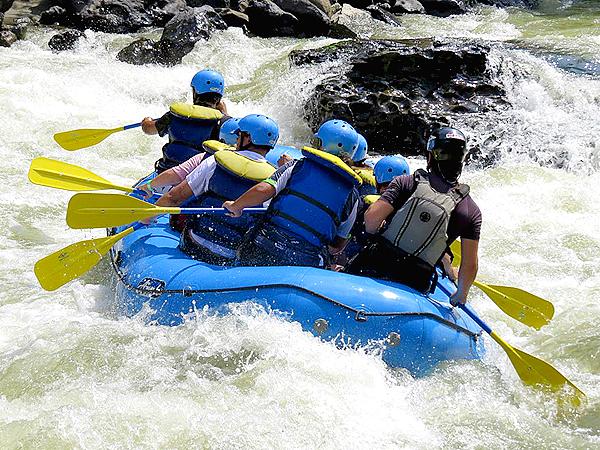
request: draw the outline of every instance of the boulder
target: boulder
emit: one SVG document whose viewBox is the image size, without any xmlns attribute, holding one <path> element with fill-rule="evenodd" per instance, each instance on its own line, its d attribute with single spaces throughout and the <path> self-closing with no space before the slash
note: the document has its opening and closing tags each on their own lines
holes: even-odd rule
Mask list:
<svg viewBox="0 0 600 450">
<path fill-rule="evenodd" d="M 0 27 L 1 29 L 4 19 L 4 13 L 2 12 L 0 12 Z"/>
<path fill-rule="evenodd" d="M 425 9 L 421 3 L 417 0 L 397 0 L 392 4 L 391 11 L 396 14 L 413 13 L 418 13 L 420 14 L 425 13 Z"/>
<path fill-rule="evenodd" d="M 118 60 L 139 65 L 153 63 L 170 66 L 181 63 L 182 58 L 191 51 L 199 40 L 208 39 L 214 31 L 228 27 L 213 8 L 209 6 L 203 6 L 198 8 L 187 8 L 181 11 L 170 20 L 165 27 L 159 41 L 154 41 L 147 39 L 141 39 L 134 42 L 120 51 L 117 56 Z"/>
<path fill-rule="evenodd" d="M 330 17 L 331 17 L 332 13 L 333 13 L 332 4 L 330 0 L 309 0 L 312 4 L 318 8 Z"/>
<path fill-rule="evenodd" d="M 250 0 L 247 6 L 243 12 L 248 15 L 250 21 L 249 30 L 257 36 L 263 37 L 286 36 L 295 36 L 298 25 L 298 19 L 293 15 L 284 11 L 278 6 L 270 0 Z"/>
<path fill-rule="evenodd" d="M 249 24 L 249 19 L 247 15 L 241 12 L 237 11 L 227 8 L 217 10 L 221 18 L 226 24 L 229 27 L 234 27 L 247 28 Z"/>
<path fill-rule="evenodd" d="M 67 30 L 58 33 L 49 40 L 48 45 L 53 51 L 58 52 L 68 50 L 72 50 L 75 46 L 77 42 L 80 38 L 84 36 L 83 32 L 79 30 Z"/>
<path fill-rule="evenodd" d="M 186 0 L 187 5 L 191 7 L 199 7 L 207 5 L 216 8 L 231 8 L 231 0 Z"/>
<path fill-rule="evenodd" d="M 14 3 L 14 0 L 0 0 L 0 13 L 6 12 L 7 11 L 11 8 L 13 3 Z"/>
<path fill-rule="evenodd" d="M 294 15 L 298 21 L 296 35 L 307 36 L 318 36 L 327 34 L 330 27 L 330 20 L 328 15 L 316 6 L 309 0 L 271 0 L 284 11 Z"/>
<path fill-rule="evenodd" d="M 7 30 L 3 30 L 1 31 L 0 32 L 0 47 L 9 47 L 14 43 L 17 41 L 17 36 L 12 32 Z"/>
<path fill-rule="evenodd" d="M 338 43 L 319 49 L 291 52 L 290 61 L 296 65 L 320 63 L 327 61 L 340 61 L 338 69 L 316 87 L 306 104 L 306 119 L 314 130 L 323 122 L 334 117 L 348 120 L 366 137 L 372 149 L 379 153 L 414 155 L 423 152 L 426 137 L 432 124 L 452 124 L 459 115 L 481 113 L 504 106 L 506 102 L 502 87 L 492 79 L 487 67 L 488 48 L 480 44 L 455 41 L 442 42 L 425 39 L 421 40 L 381 41 L 351 41 Z"/>
<path fill-rule="evenodd" d="M 471 0 L 419 0 L 428 15 L 429 14 L 444 17 L 457 14 L 463 14 L 467 12 L 468 6 L 472 3 Z"/>
<path fill-rule="evenodd" d="M 21 17 L 16 19 L 14 25 L 10 29 L 17 37 L 17 39 L 21 40 L 25 39 L 28 26 L 32 23 L 31 19 L 27 17 Z"/>
<path fill-rule="evenodd" d="M 61 25 L 83 30 L 88 29 L 99 31 L 118 33 L 128 33 L 137 31 L 143 27 L 156 26 L 163 26 L 179 11 L 186 8 L 185 0 L 61 0 L 60 5 L 56 5 L 41 14 L 41 22 L 45 24 L 57 23 Z"/>
<path fill-rule="evenodd" d="M 53 6 L 48 9 L 42 12 L 39 20 L 41 24 L 46 25 L 51 25 L 60 24 L 67 25 L 69 22 L 69 18 L 66 9 L 60 6 Z"/>
<path fill-rule="evenodd" d="M 401 26 L 400 20 L 393 14 L 386 9 L 383 4 L 379 4 L 375 5 L 371 5 L 366 8 L 374 19 L 381 21 L 389 25 L 396 26 Z M 388 8 L 389 8 L 389 5 L 384 5 Z"/>
</svg>

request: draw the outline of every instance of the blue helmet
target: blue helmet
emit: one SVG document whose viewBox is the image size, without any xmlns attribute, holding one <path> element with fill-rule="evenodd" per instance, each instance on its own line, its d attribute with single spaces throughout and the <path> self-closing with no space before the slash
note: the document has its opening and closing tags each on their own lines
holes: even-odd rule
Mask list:
<svg viewBox="0 0 600 450">
<path fill-rule="evenodd" d="M 235 133 L 238 129 L 239 125 L 238 124 L 240 119 L 231 117 L 228 120 L 221 124 L 219 135 L 219 140 L 227 144 L 232 146 L 236 145 L 237 139 Z"/>
<path fill-rule="evenodd" d="M 205 69 L 196 73 L 192 79 L 191 86 L 196 94 L 215 93 L 222 96 L 224 93 L 224 78 L 220 73 L 212 70 Z"/>
<path fill-rule="evenodd" d="M 342 120 L 333 119 L 323 123 L 315 135 L 320 141 L 321 150 L 337 156 L 342 151 L 352 155 L 355 153 L 358 143 L 358 134 L 350 124 Z"/>
<path fill-rule="evenodd" d="M 279 137 L 279 128 L 276 122 L 266 116 L 257 114 L 250 114 L 239 120 L 237 129 L 232 133 L 236 133 L 244 132 L 248 134 L 252 143 L 258 146 L 264 146 L 272 148 L 275 146 Z"/>
<path fill-rule="evenodd" d="M 367 158 L 367 154 L 368 146 L 367 142 L 365 138 L 362 134 L 358 134 L 358 139 L 357 148 L 353 155 L 352 154 L 352 159 L 354 162 L 358 162 L 362 161 Z"/>
<path fill-rule="evenodd" d="M 377 184 L 390 183 L 394 177 L 402 175 L 407 175 L 410 173 L 408 164 L 404 158 L 400 156 L 386 156 L 379 160 L 374 167 L 374 174 Z"/>
</svg>

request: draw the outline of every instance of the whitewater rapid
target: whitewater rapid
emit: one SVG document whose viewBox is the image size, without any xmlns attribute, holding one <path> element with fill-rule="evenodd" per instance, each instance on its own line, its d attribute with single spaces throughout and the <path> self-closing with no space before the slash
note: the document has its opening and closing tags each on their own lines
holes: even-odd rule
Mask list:
<svg viewBox="0 0 600 450">
<path fill-rule="evenodd" d="M 600 14 L 591 7 L 574 19 L 486 8 L 470 15 L 445 19 L 411 16 L 403 19 L 403 28 L 386 27 L 349 8 L 346 22 L 367 37 L 466 37 L 484 40 L 492 45 L 490 64 L 505 88 L 510 106 L 499 112 L 463 118 L 460 124 L 484 153 L 496 155 L 499 162 L 489 167 L 469 167 L 464 176 L 484 214 L 479 280 L 520 287 L 552 301 L 557 312 L 551 324 L 537 332 L 508 318 L 475 288 L 469 297 L 474 307 L 506 341 L 551 363 L 589 395 L 580 411 L 561 411 L 551 397 L 522 385 L 503 351 L 488 339 L 485 361 L 445 362 L 429 376 L 417 380 L 402 370 L 389 370 L 374 353 L 364 350 L 340 350 L 302 331 L 300 326 L 249 304 L 233 307 L 230 316 L 215 316 L 205 310 L 178 328 L 146 326 L 141 318 L 126 319 L 112 315 L 111 267 L 105 262 L 85 276 L 50 294 L 40 289 L 31 269 L 37 259 L 71 243 L 102 235 L 101 231 L 70 231 L 63 220 L 70 193 L 29 185 L 26 175 L 31 160 L 39 155 L 83 166 L 118 184 L 129 184 L 150 171 L 164 142 L 134 130 L 115 134 L 100 145 L 75 152 L 62 151 L 51 138 L 55 132 L 84 127 L 113 127 L 161 115 L 172 102 L 189 100 L 189 79 L 199 68 L 210 67 L 222 71 L 228 84 L 226 101 L 233 116 L 262 111 L 280 122 L 282 143 L 301 145 L 311 136 L 302 107 L 312 88 L 334 68 L 325 66 L 290 68 L 287 57 L 291 50 L 318 47 L 333 40 L 260 39 L 247 37 L 238 29 L 229 29 L 200 44 L 177 67 L 133 66 L 114 60 L 117 51 L 136 37 L 89 32 L 75 51 L 55 54 L 46 45 L 54 30 L 39 28 L 9 49 L 0 48 L 0 169 L 5 187 L 0 195 L 0 284 L 0 448 L 600 448 L 600 235 L 600 77 L 598 73 L 563 70 L 554 54 L 600 62 Z"/>
</svg>

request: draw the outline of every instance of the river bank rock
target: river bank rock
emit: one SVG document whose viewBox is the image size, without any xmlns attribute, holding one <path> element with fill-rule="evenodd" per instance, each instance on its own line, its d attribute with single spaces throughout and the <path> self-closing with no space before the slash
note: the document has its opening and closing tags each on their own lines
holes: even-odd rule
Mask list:
<svg viewBox="0 0 600 450">
<path fill-rule="evenodd" d="M 164 26 L 179 11 L 187 7 L 185 0 L 55 0 L 55 4 L 50 8 L 42 13 L 40 17 L 40 24 L 57 24 L 68 27 L 82 30 L 89 29 L 106 32 L 119 33 L 129 33 L 137 31 L 143 27 L 156 26 Z"/>
<path fill-rule="evenodd" d="M 129 63 L 138 65 L 154 63 L 169 66 L 179 64 L 184 56 L 193 50 L 194 46 L 199 40 L 208 39 L 214 31 L 228 27 L 212 7 L 206 5 L 198 8 L 186 8 L 173 17 L 166 25 L 159 41 L 153 41 L 149 39 L 139 39 L 121 50 L 117 55 L 117 59 Z"/>
<path fill-rule="evenodd" d="M 9 47 L 18 40 L 16 35 L 11 31 L 7 30 L 4 30 L 0 31 L 0 47 Z"/>
<path fill-rule="evenodd" d="M 0 0 L 0 13 L 2 13 L 8 11 L 12 6 L 14 2 L 14 0 Z"/>
<path fill-rule="evenodd" d="M 454 41 L 443 42 L 429 39 L 418 40 L 382 41 L 350 41 L 337 43 L 318 49 L 292 52 L 290 59 L 293 64 L 297 65 L 335 61 L 340 61 L 338 72 L 323 80 L 315 89 L 306 104 L 306 119 L 315 131 L 323 121 L 333 118 L 339 118 L 349 121 L 367 138 L 371 148 L 378 153 L 414 155 L 424 151 L 425 140 L 432 124 L 452 124 L 459 115 L 481 113 L 506 105 L 503 88 L 491 78 L 487 65 L 488 48 L 479 44 Z"/>
<path fill-rule="evenodd" d="M 84 36 L 83 32 L 79 30 L 66 30 L 56 34 L 49 40 L 48 44 L 49 48 L 56 52 L 71 50 L 74 48 L 78 40 Z"/>
</svg>

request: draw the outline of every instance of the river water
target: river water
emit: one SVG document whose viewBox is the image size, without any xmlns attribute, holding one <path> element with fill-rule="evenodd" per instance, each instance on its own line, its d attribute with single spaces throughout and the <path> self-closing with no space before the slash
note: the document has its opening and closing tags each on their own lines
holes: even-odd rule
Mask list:
<svg viewBox="0 0 600 450">
<path fill-rule="evenodd" d="M 78 240 L 101 236 L 101 231 L 70 231 L 63 220 L 70 193 L 29 185 L 26 175 L 30 161 L 40 155 L 81 165 L 118 184 L 128 184 L 147 173 L 160 152 L 161 140 L 134 130 L 114 135 L 98 146 L 76 152 L 64 152 L 52 140 L 53 133 L 74 128 L 119 126 L 163 113 L 169 103 L 188 99 L 189 81 L 197 69 L 208 66 L 223 72 L 228 84 L 227 101 L 231 113 L 265 112 L 280 122 L 283 143 L 302 145 L 310 135 L 301 109 L 312 87 L 332 69 L 328 66 L 289 68 L 286 55 L 293 49 L 317 47 L 332 40 L 250 39 L 234 28 L 216 34 L 209 42 L 198 44 L 182 65 L 172 68 L 131 66 L 114 60 L 117 51 L 136 37 L 89 32 L 75 51 L 54 55 L 46 45 L 54 30 L 36 29 L 10 49 L 0 48 L 0 165 L 5 187 L 0 196 L 0 283 L 0 448 L 586 448 L 600 448 L 600 98 L 600 7 L 596 1 L 566 4 L 546 0 L 540 12 L 484 8 L 464 16 L 443 19 L 419 16 L 403 17 L 403 28 L 384 27 L 356 9 L 345 9 L 347 23 L 365 37 L 470 37 L 491 44 L 490 66 L 505 86 L 511 106 L 500 112 L 466 118 L 459 124 L 484 151 L 500 158 L 491 168 L 469 168 L 464 176 L 484 214 L 479 280 L 525 288 L 555 303 L 556 316 L 550 325 L 537 332 L 509 319 L 475 289 L 469 298 L 477 310 L 506 341 L 551 363 L 588 394 L 587 403 L 576 411 L 560 410 L 552 398 L 521 384 L 505 354 L 488 339 L 485 361 L 444 363 L 427 377 L 416 379 L 403 370 L 389 370 L 377 356 L 361 350 L 342 351 L 301 331 L 300 326 L 265 313 L 251 303 L 232 308 L 232 314 L 220 318 L 204 311 L 178 328 L 147 326 L 141 320 L 111 317 L 111 269 L 105 261 L 87 275 L 51 294 L 40 289 L 31 269 L 37 259 Z"/>
</svg>

